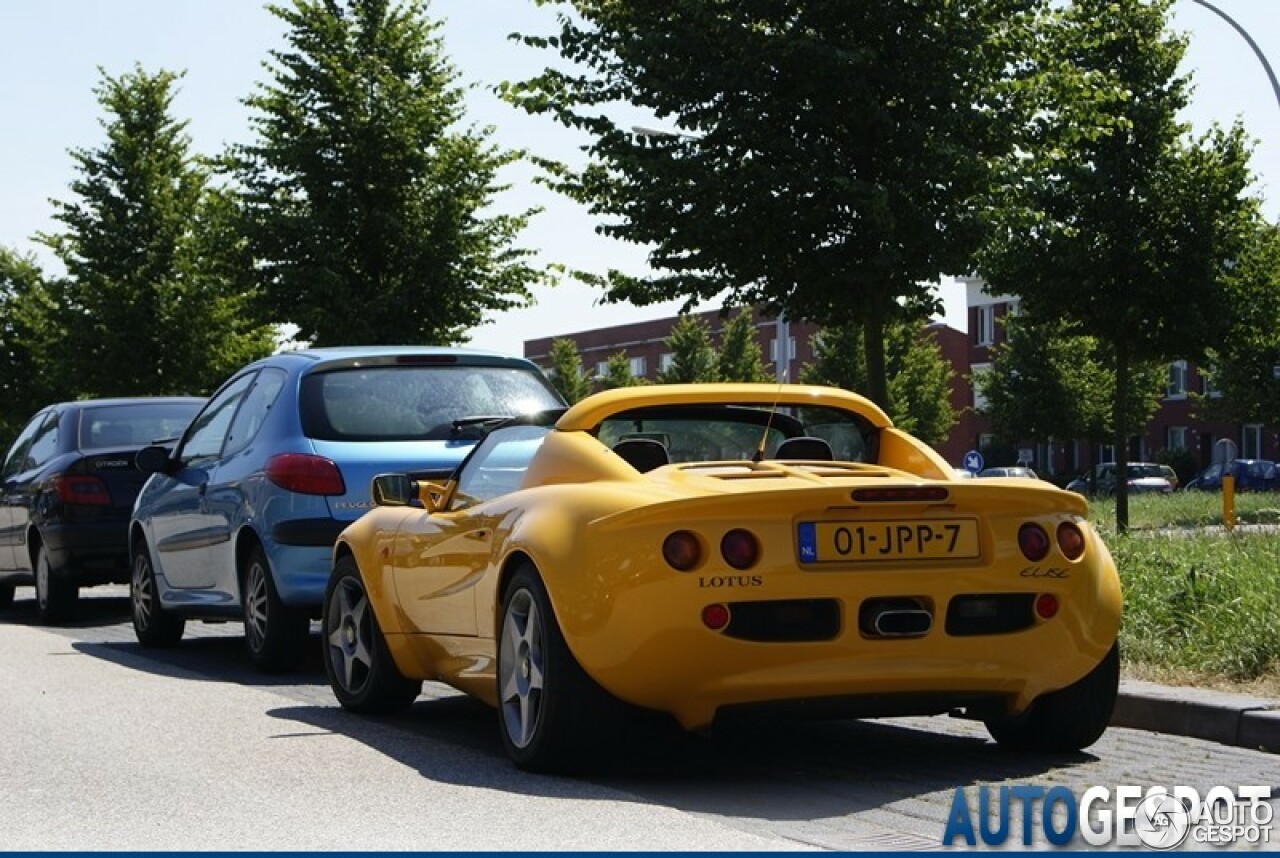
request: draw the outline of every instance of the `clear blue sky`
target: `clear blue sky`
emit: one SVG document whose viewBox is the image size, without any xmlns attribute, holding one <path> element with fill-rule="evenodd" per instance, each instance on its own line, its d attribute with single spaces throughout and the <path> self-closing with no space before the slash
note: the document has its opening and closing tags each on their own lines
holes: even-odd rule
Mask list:
<svg viewBox="0 0 1280 858">
<path fill-rule="evenodd" d="M 67 199 L 72 173 L 69 148 L 101 146 L 100 112 L 92 91 L 99 79 L 98 66 L 114 75 L 133 68 L 185 70 L 174 113 L 187 120 L 196 151 L 209 154 L 248 138 L 247 111 L 239 102 L 263 76 L 261 65 L 270 49 L 281 44 L 282 26 L 257 0 L 0 0 L 0 244 L 49 262 L 30 237 L 52 229 L 50 198 Z M 506 40 L 508 32 L 549 32 L 552 12 L 527 0 L 433 0 L 431 14 L 445 20 L 446 48 L 464 83 L 475 85 L 469 96 L 471 122 L 494 126 L 500 144 L 571 159 L 582 140 L 548 120 L 529 117 L 499 101 L 488 89 L 500 80 L 526 77 L 541 68 L 546 56 Z M 1264 71 L 1244 41 L 1226 22 L 1191 0 L 1177 0 L 1175 26 L 1191 35 L 1186 69 L 1193 72 L 1196 89 L 1187 118 L 1199 130 L 1240 117 L 1257 142 L 1253 164 L 1270 219 L 1280 217 L 1280 109 Z M 499 203 L 504 208 L 544 207 L 521 242 L 540 251 L 544 260 L 592 270 L 616 267 L 638 272 L 645 270 L 642 251 L 595 236 L 594 223 L 579 207 L 533 185 L 531 168 L 518 167 L 504 177 L 514 186 Z M 474 345 L 518 353 L 524 339 L 668 315 L 677 305 L 638 308 L 596 304 L 597 292 L 567 284 L 537 293 L 537 307 L 505 314 L 473 332 Z M 1280 72 L 1280 0 L 1210 0 L 1246 27 Z M 949 323 L 963 327 L 963 293 L 944 288 Z"/>
</svg>

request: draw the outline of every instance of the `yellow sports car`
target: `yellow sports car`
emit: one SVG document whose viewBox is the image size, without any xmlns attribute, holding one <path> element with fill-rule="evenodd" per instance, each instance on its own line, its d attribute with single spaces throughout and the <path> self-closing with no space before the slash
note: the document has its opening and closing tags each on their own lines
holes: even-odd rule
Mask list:
<svg viewBox="0 0 1280 858">
<path fill-rule="evenodd" d="M 1117 691 L 1121 589 L 1110 553 L 1085 519 L 1086 501 L 1043 482 L 1012 478 L 962 481 L 933 449 L 895 428 L 882 410 L 861 396 L 833 388 L 782 385 L 712 384 L 636 387 L 603 392 L 566 409 L 495 422 L 446 484 L 412 481 L 408 475 L 381 475 L 372 482 L 374 509 L 345 530 L 336 545 L 323 618 L 325 665 L 337 698 L 346 709 L 380 713 L 410 705 L 425 679 L 442 681 L 497 707 L 504 746 L 519 767 L 561 770 L 600 750 L 617 710 L 635 707 L 668 713 L 687 729 L 707 728 L 719 715 L 751 708 L 861 717 L 952 712 L 983 720 L 999 743 L 1032 749 L 1065 750 L 1090 746 L 1107 726 Z"/>
</svg>

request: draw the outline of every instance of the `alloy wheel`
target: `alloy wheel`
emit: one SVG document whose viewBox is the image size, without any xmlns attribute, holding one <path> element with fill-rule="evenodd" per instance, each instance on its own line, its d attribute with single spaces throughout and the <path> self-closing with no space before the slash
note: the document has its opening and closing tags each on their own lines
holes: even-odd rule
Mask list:
<svg viewBox="0 0 1280 858">
<path fill-rule="evenodd" d="M 545 672 L 544 638 L 542 620 L 531 592 L 523 587 L 512 595 L 502 625 L 499 660 L 499 688 L 504 728 L 513 745 L 519 748 L 526 748 L 534 740 L 542 710 Z"/>
<path fill-rule="evenodd" d="M 244 611 L 245 617 L 245 628 L 249 646 L 252 652 L 261 652 L 265 645 L 269 620 L 267 571 L 261 563 L 255 560 L 249 564 L 246 574 L 246 586 Z"/>
<path fill-rule="evenodd" d="M 374 644 L 372 628 L 369 619 L 369 603 L 364 590 L 358 580 L 344 577 L 335 587 L 330 598 L 330 615 L 333 628 L 328 630 L 327 641 L 333 662 L 335 678 L 346 692 L 353 694 L 358 693 L 366 683 L 372 669 Z"/>
<path fill-rule="evenodd" d="M 134 558 L 132 581 L 132 604 L 135 620 L 139 628 L 143 630 L 150 628 L 152 620 L 155 595 L 154 579 L 151 571 L 149 559 L 140 551 Z"/>
</svg>

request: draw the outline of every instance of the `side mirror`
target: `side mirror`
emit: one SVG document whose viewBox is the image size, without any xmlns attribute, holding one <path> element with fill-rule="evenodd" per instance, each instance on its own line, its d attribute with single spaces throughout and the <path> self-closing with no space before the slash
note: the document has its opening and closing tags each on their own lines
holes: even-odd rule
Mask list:
<svg viewBox="0 0 1280 858">
<path fill-rule="evenodd" d="M 405 506 L 418 499 L 418 495 L 414 481 L 404 474 L 379 474 L 373 478 L 371 486 L 371 497 L 375 506 Z"/>
<path fill-rule="evenodd" d="M 170 458 L 170 449 L 164 446 L 155 445 L 142 448 L 135 456 L 135 467 L 146 473 L 170 473 L 172 466 L 172 462 Z"/>
</svg>

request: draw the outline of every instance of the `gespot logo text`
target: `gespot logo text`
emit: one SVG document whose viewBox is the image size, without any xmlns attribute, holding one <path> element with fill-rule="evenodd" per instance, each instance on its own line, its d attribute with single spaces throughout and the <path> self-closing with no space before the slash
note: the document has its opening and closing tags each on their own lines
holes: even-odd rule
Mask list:
<svg viewBox="0 0 1280 858">
<path fill-rule="evenodd" d="M 1012 838 L 1031 846 L 1039 832 L 1050 845 L 1062 847 L 1083 844 L 1091 846 L 1143 846 L 1160 851 L 1187 844 L 1192 848 L 1239 846 L 1264 847 L 1270 845 L 1275 809 L 1270 802 L 1270 785 L 1215 786 L 1203 794 L 1189 786 L 1092 786 L 1078 796 L 1066 786 L 1021 785 L 956 787 L 942 839 L 943 845 L 1002 845 Z"/>
</svg>

